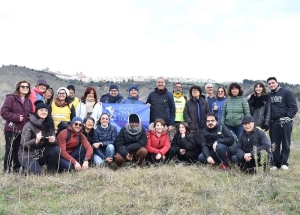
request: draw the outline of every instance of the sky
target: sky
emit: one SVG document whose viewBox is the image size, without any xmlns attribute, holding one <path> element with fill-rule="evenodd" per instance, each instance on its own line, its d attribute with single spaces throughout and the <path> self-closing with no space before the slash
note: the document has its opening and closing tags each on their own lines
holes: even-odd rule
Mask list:
<svg viewBox="0 0 300 215">
<path fill-rule="evenodd" d="M 271 76 L 275 76 L 279 82 L 286 82 L 300 85 L 300 80 L 296 78 L 300 71 L 300 0 L 294 0 L 150 0 L 89 0 L 85 1 L 71 0 L 54 0 L 48 1 L 32 0 L 8 1 L 0 0 L 0 66 L 12 64 L 40 70 L 46 68 L 68 74 L 74 74 L 81 72 L 90 77 L 113 76 L 138 76 L 195 77 L 220 81 L 242 81 L 243 79 L 264 80 Z"/>
</svg>

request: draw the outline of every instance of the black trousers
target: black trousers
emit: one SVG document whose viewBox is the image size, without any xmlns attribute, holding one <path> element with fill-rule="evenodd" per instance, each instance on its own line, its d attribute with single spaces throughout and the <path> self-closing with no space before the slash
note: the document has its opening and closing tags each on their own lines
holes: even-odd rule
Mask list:
<svg viewBox="0 0 300 215">
<path fill-rule="evenodd" d="M 14 172 L 18 172 L 21 165 L 20 164 L 18 158 L 18 151 L 20 146 L 21 138 L 21 133 L 14 132 L 10 131 L 4 131 L 5 137 L 6 144 L 5 146 L 4 165 L 4 171 L 8 171 L 10 172 L 12 166 Z"/>
</svg>

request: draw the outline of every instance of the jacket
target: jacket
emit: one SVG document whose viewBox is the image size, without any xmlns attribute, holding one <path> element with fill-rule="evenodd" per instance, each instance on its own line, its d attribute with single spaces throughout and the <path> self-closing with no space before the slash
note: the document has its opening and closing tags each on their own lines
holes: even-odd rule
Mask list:
<svg viewBox="0 0 300 215">
<path fill-rule="evenodd" d="M 271 142 L 270 144 L 270 139 L 269 139 L 264 131 L 258 128 L 254 127 L 253 131 L 249 134 L 245 133 L 245 129 L 242 133 L 238 138 L 238 143 L 236 147 L 237 151 L 236 156 L 237 154 L 238 159 L 243 160 L 245 152 L 246 153 L 251 153 L 252 158 L 254 155 L 254 148 L 252 147 L 256 146 L 258 155 L 260 155 L 261 150 L 265 150 L 270 153 Z"/>
<path fill-rule="evenodd" d="M 105 148 L 110 144 L 114 145 L 115 147 L 115 143 L 117 138 L 117 130 L 115 126 L 111 124 L 108 124 L 108 127 L 106 128 L 101 127 L 101 125 L 97 125 L 97 129 L 94 132 L 93 143 L 103 142 L 103 146 L 101 147 Z"/>
<path fill-rule="evenodd" d="M 194 133 L 187 133 L 186 132 L 185 137 L 182 138 L 180 133 L 177 132 L 174 137 L 171 144 L 171 145 L 174 149 L 175 147 L 176 153 L 180 153 L 179 152 L 180 149 L 184 149 L 187 151 L 194 151 L 199 152 L 200 155 L 201 149 L 200 151 L 200 146 L 197 146 L 196 143 Z"/>
<path fill-rule="evenodd" d="M 207 127 L 206 128 L 202 130 L 201 141 L 202 151 L 204 155 L 206 158 L 210 156 L 209 151 L 209 150 L 213 150 L 213 144 L 214 144 L 216 140 L 218 144 L 222 144 L 227 146 L 229 147 L 234 143 L 234 139 L 230 131 L 226 126 L 222 125 L 222 131 L 220 135 L 219 132 L 218 132 L 220 128 L 219 129 L 220 125 L 218 124 L 213 128 L 211 129 Z"/>
<path fill-rule="evenodd" d="M 147 142 L 147 137 L 146 132 L 144 127 L 143 126 L 141 132 L 135 135 L 130 134 L 126 129 L 126 127 L 124 127 L 121 129 L 116 141 L 116 148 L 118 153 L 124 157 L 126 157 L 130 152 L 135 151 L 141 148 L 141 147 L 145 147 Z"/>
<path fill-rule="evenodd" d="M 170 147 L 170 140 L 167 131 L 167 129 L 166 125 L 163 132 L 162 132 L 160 137 L 158 137 L 156 132 L 154 128 L 154 123 L 151 123 L 149 126 L 149 130 L 147 133 L 147 140 L 146 149 L 147 149 L 149 153 L 156 154 L 160 153 L 163 156 L 169 151 Z"/>
<path fill-rule="evenodd" d="M 278 120 L 283 117 L 288 117 L 292 119 L 294 117 L 298 110 L 297 103 L 295 98 L 291 91 L 290 91 L 279 86 L 275 91 L 271 91 L 268 95 L 270 97 L 271 107 L 271 119 L 274 120 Z"/>
<path fill-rule="evenodd" d="M 254 119 L 255 125 L 267 130 L 268 130 L 270 122 L 271 112 L 269 97 L 266 95 L 260 96 L 258 97 L 253 94 L 252 94 L 248 102 L 249 102 L 250 111 L 251 115 Z"/>
<path fill-rule="evenodd" d="M 120 103 L 121 104 L 145 104 L 145 102 L 141 100 L 138 99 L 140 98 L 134 99 L 129 96 L 127 98 L 123 98 Z"/>
<path fill-rule="evenodd" d="M 231 96 L 230 98 L 227 98 L 222 110 L 222 118 L 221 123 L 225 125 L 234 126 L 240 125 L 242 120 L 244 116 L 249 115 L 250 115 L 250 111 L 248 103 L 246 99 L 247 98 L 245 98 L 241 96 L 237 96 L 235 97 Z"/>
<path fill-rule="evenodd" d="M 4 131 L 8 131 L 21 132 L 24 126 L 29 120 L 29 116 L 32 112 L 32 103 L 26 96 L 23 104 L 19 96 L 14 94 L 8 94 L 1 109 L 1 116 L 6 120 L 5 124 Z M 20 115 L 23 115 L 23 121 L 20 121 Z M 10 121 L 11 123 L 12 121 L 13 125 L 11 128 L 9 125 Z"/>
<path fill-rule="evenodd" d="M 93 151 L 92 147 L 85 136 L 86 135 L 83 135 L 81 131 L 77 133 L 76 133 L 70 125 L 67 129 L 62 130 L 58 135 L 57 138 L 59 148 L 60 146 L 61 152 L 61 157 L 69 161 L 73 164 L 77 163 L 76 162 L 76 160 L 70 155 L 75 149 L 81 145 L 85 148 L 86 154 L 85 153 L 85 158 L 90 159 L 92 155 Z M 66 142 L 67 134 L 67 130 L 68 128 L 71 132 L 71 136 L 68 142 Z M 81 135 L 81 143 L 78 142 L 79 138 L 78 139 L 78 135 Z"/>
<path fill-rule="evenodd" d="M 95 103 L 94 108 L 93 106 L 93 111 L 90 115 L 95 121 L 95 127 L 96 129 L 96 124 L 98 121 L 102 113 L 102 103 L 97 103 L 99 102 Z M 86 108 L 86 104 L 81 101 L 77 106 L 76 109 L 76 116 L 78 116 L 84 119 L 86 118 L 88 114 Z"/>
<path fill-rule="evenodd" d="M 88 141 L 91 145 L 94 143 L 93 140 L 94 133 L 95 131 L 93 127 L 89 133 L 88 134 L 85 130 L 85 126 L 83 124 L 82 128 L 82 132 L 86 137 Z"/>
<path fill-rule="evenodd" d="M 45 100 L 42 92 L 36 87 L 35 87 L 31 89 L 31 92 L 29 96 L 29 100 L 31 101 L 32 105 L 32 111 L 34 114 L 35 110 L 35 107 L 34 102 L 38 100 L 41 100 L 45 102 Z"/>
<path fill-rule="evenodd" d="M 222 116 L 222 110 L 225 103 L 227 99 L 226 97 L 222 97 L 224 98 L 219 98 L 219 99 L 212 103 L 212 108 L 211 106 L 212 111 L 218 118 L 218 123 L 221 124 Z M 218 107 L 218 109 L 216 110 L 214 110 L 214 106 L 217 105 Z"/>
<path fill-rule="evenodd" d="M 172 125 L 174 125 L 175 119 L 175 107 L 174 98 L 171 92 L 169 92 L 166 88 L 160 93 L 157 87 L 155 90 L 150 92 L 147 98 L 146 103 L 147 103 L 151 104 L 150 109 L 150 123 L 155 121 L 156 119 L 160 118 L 164 120 L 167 126 Z"/>
<path fill-rule="evenodd" d="M 100 102 L 107 103 L 120 103 L 123 98 L 123 97 L 119 92 L 118 95 L 115 97 L 111 97 L 109 93 L 106 94 L 101 96 L 100 101 Z"/>
<path fill-rule="evenodd" d="M 42 131 L 42 135 L 45 137 L 50 136 L 55 136 L 55 133 L 54 126 L 52 130 L 47 131 L 43 130 L 43 121 L 35 116 L 34 114 L 30 115 L 29 120 L 25 125 L 23 128 L 22 132 L 22 136 L 18 153 L 18 156 L 20 163 L 23 163 L 24 159 L 32 158 L 36 158 L 40 156 L 47 145 L 57 145 L 57 141 L 50 143 L 47 138 L 42 138 L 38 144 L 36 144 L 36 134 Z"/>
</svg>

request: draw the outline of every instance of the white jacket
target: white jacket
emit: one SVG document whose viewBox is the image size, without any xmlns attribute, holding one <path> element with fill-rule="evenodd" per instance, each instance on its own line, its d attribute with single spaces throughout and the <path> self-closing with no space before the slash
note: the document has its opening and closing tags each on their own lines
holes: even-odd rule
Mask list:
<svg viewBox="0 0 300 215">
<path fill-rule="evenodd" d="M 102 113 L 102 103 L 100 102 L 101 103 L 96 103 L 94 106 L 92 114 L 90 116 L 94 118 L 95 122 L 95 126 L 96 125 Z M 77 104 L 76 112 L 76 116 L 78 116 L 82 118 L 83 120 L 85 119 L 87 115 L 86 104 L 81 102 L 79 102 L 78 106 Z"/>
</svg>

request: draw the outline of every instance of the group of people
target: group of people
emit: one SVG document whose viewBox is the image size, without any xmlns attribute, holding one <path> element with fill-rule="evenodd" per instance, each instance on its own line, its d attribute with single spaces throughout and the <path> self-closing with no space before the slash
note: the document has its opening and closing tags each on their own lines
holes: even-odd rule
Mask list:
<svg viewBox="0 0 300 215">
<path fill-rule="evenodd" d="M 86 169 L 93 165 L 100 166 L 105 163 L 111 166 L 122 167 L 125 162 L 132 162 L 134 166 L 139 167 L 145 163 L 150 164 L 169 161 L 175 159 L 180 162 L 219 164 L 222 170 L 227 170 L 231 161 L 237 163 L 244 172 L 254 168 L 264 149 L 268 154 L 273 170 L 280 169 L 287 170 L 290 150 L 292 126 L 292 120 L 298 110 L 295 98 L 291 92 L 280 87 L 275 77 L 268 78 L 267 83 L 271 91 L 267 95 L 264 83 L 258 81 L 254 86 L 253 93 L 247 97 L 243 97 L 243 89 L 239 83 L 231 83 L 226 91 L 224 86 L 219 86 L 214 95 L 214 86 L 208 83 L 205 87 L 206 94 L 202 94 L 201 86 L 195 85 L 189 88 L 189 99 L 183 92 L 182 83 L 175 83 L 172 93 L 167 90 L 164 78 L 160 77 L 156 82 L 156 88 L 150 92 L 145 102 L 139 99 L 138 86 L 133 85 L 128 90 L 128 97 L 124 98 L 119 92 L 118 86 L 114 84 L 109 85 L 109 92 L 98 99 L 96 89 L 92 87 L 87 87 L 82 98 L 75 97 L 75 87 L 71 85 L 58 88 L 56 98 L 53 90 L 44 79 L 38 80 L 36 86 L 32 88 L 28 81 L 20 81 L 16 83 L 14 93 L 8 94 L 1 110 L 1 115 L 6 121 L 4 130 L 6 143 L 4 161 L 4 172 L 19 172 L 21 167 L 23 172 L 38 174 L 42 173 L 42 166 L 46 165 L 49 172 Z M 143 128 L 139 114 L 131 113 L 125 126 L 118 132 L 116 126 L 110 123 L 110 115 L 102 110 L 102 103 L 134 104 L 150 106 L 149 128 Z M 59 128 L 62 123 L 67 123 L 67 128 L 60 130 Z M 271 142 L 275 144 L 275 151 L 271 152 Z M 270 138 L 265 133 L 269 130 Z"/>
</svg>

